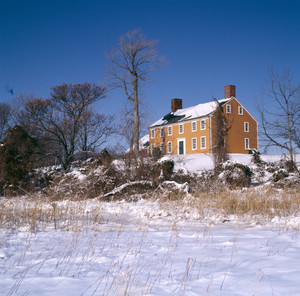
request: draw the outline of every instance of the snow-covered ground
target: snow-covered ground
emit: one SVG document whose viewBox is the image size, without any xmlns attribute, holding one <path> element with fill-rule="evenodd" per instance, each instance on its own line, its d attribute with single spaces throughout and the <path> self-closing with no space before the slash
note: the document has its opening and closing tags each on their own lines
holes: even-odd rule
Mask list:
<svg viewBox="0 0 300 296">
<path fill-rule="evenodd" d="M 57 217 L 53 221 L 47 215 L 39 214 L 45 219 L 33 225 L 23 223 L 18 228 L 7 225 L 1 225 L 0 242 L 0 295 L 127 295 L 264 295 L 300 295 L 300 284 L 299 280 L 300 268 L 300 235 L 299 231 L 300 217 L 275 218 L 258 226 L 254 221 L 244 221 L 238 216 L 207 215 L 205 219 L 199 219 L 196 211 L 183 203 L 142 200 L 134 202 L 119 201 L 111 202 L 103 202 L 95 199 L 79 202 L 61 201 L 50 204 L 35 205 L 35 201 L 11 199 L 8 200 L 16 207 L 29 207 L 28 203 L 32 203 L 33 213 L 47 207 L 55 209 Z"/>
<path fill-rule="evenodd" d="M 35 233 L 21 232 L 1 233 L 0 270 L 0 295 L 133 295 L 257 295 L 300 295 L 300 284 L 299 280 L 300 268 L 299 260 L 300 248 L 300 237 L 298 232 L 285 232 L 277 231 L 224 229 L 220 231 L 203 229 L 195 232 L 188 231 L 148 232 L 143 231 L 117 232 L 39 232 Z"/>
<path fill-rule="evenodd" d="M 214 167 L 213 157 L 212 154 L 192 154 L 188 155 L 176 155 L 166 156 L 162 158 L 162 161 L 170 159 L 175 162 L 175 171 L 182 170 L 185 172 L 197 172 L 205 170 L 212 170 Z M 240 164 L 251 166 L 251 161 L 252 163 L 253 156 L 249 154 L 229 154 L 230 161 L 234 163 L 242 163 Z M 261 154 L 261 160 L 268 162 L 278 162 L 281 160 L 285 160 L 288 158 L 283 155 L 271 155 Z M 300 167 L 300 156 L 298 153 L 295 157 L 296 164 Z"/>
<path fill-rule="evenodd" d="M 248 215 L 226 215 L 208 208 L 202 213 L 196 207 L 192 197 L 186 192 L 187 198 L 180 200 L 138 200 L 130 202 L 122 200 L 108 202 L 100 198 L 77 201 L 64 200 L 52 202 L 21 197 L 15 198 L 0 198 L 0 295 L 73 295 L 149 295 L 190 295 L 300 295 L 300 218 L 295 214 L 291 216 L 259 217 Z M 183 157 L 175 156 L 175 170 L 195 172 L 213 168 L 213 159 L 207 155 L 195 156 L 190 155 Z M 252 157 L 248 155 L 231 156 L 232 161 L 250 165 Z M 84 173 L 74 169 L 70 174 L 74 174 L 78 180 L 84 182 L 86 177 Z M 262 160 L 277 161 L 282 157 L 274 156 L 262 156 Z M 274 198 L 280 199 L 280 191 Z M 11 215 L 11 219 L 6 219 L 4 215 Z M 112 192 L 121 191 L 121 186 Z M 262 191 L 260 187 L 252 189 Z"/>
</svg>

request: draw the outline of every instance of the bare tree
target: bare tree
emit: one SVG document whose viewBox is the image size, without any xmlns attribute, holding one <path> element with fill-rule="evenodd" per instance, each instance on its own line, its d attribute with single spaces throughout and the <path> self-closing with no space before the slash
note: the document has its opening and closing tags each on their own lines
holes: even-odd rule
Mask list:
<svg viewBox="0 0 300 296">
<path fill-rule="evenodd" d="M 5 103 L 0 103 L 0 142 L 4 137 L 5 133 L 9 127 L 9 122 L 11 118 L 11 107 L 9 104 Z"/>
<path fill-rule="evenodd" d="M 133 151 L 133 146 L 134 148 L 133 141 L 134 127 L 133 106 L 131 101 L 128 101 L 128 104 L 124 104 L 124 107 L 122 111 L 121 110 L 120 123 L 119 132 L 121 136 L 125 138 L 126 141 L 130 148 L 130 151 Z M 147 133 L 148 133 L 148 125 L 149 127 L 148 120 L 148 109 L 144 100 L 141 98 L 139 102 L 139 135 L 143 135 Z"/>
<path fill-rule="evenodd" d="M 78 141 L 80 150 L 85 153 L 85 160 L 88 156 L 88 152 L 95 152 L 95 150 L 106 142 L 108 137 L 116 133 L 116 129 L 114 125 L 115 116 L 107 116 L 103 114 L 99 114 L 92 111 L 94 110 L 86 110 L 82 117 L 81 124 Z"/>
<path fill-rule="evenodd" d="M 24 103 L 23 109 L 19 110 L 18 116 L 20 124 L 32 135 L 39 139 L 39 142 L 44 144 L 43 146 L 49 149 L 44 149 L 43 154 L 57 158 L 65 170 L 68 170 L 74 157 L 74 153 L 80 149 L 81 142 L 80 137 L 85 135 L 85 147 L 95 145 L 101 138 L 100 127 L 106 127 L 102 125 L 101 116 L 94 113 L 89 108 L 95 103 L 105 97 L 106 89 L 86 82 L 82 84 L 63 84 L 52 88 L 51 98 L 46 100 L 29 97 Z M 94 124 L 93 129 L 89 127 Z M 92 129 L 94 134 L 90 135 Z"/>
<path fill-rule="evenodd" d="M 260 117 L 262 132 L 262 138 L 266 148 L 273 146 L 278 147 L 288 152 L 291 161 L 293 161 L 293 155 L 299 147 L 296 140 L 299 140 L 300 116 L 299 99 L 300 83 L 294 83 L 289 71 L 285 71 L 282 75 L 272 69 L 270 71 L 270 80 L 267 86 L 263 91 L 262 99 L 261 103 L 258 107 Z"/>
<path fill-rule="evenodd" d="M 226 138 L 231 127 L 231 122 L 229 122 L 224 112 L 224 110 L 221 104 L 215 99 L 215 103 L 217 107 L 214 114 L 213 119 L 213 145 L 212 152 L 213 152 L 215 168 L 225 161 L 228 160 L 228 152 Z"/>
<path fill-rule="evenodd" d="M 107 69 L 109 80 L 109 85 L 114 88 L 121 88 L 123 89 L 128 100 L 130 100 L 133 104 L 133 145 L 132 145 L 135 157 L 139 158 L 139 143 L 140 121 L 139 104 L 140 106 L 140 96 L 139 91 L 142 84 L 149 79 L 149 73 L 155 70 L 157 65 L 161 64 L 162 60 L 157 49 L 158 42 L 155 40 L 147 40 L 145 36 L 138 30 L 133 30 L 120 37 L 119 47 L 111 50 L 107 57 L 109 61 L 109 66 L 108 64 Z"/>
</svg>

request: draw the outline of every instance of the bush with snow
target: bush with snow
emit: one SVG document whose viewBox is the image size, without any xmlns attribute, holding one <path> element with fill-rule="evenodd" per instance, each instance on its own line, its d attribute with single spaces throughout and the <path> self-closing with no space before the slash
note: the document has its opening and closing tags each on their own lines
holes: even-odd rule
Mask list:
<svg viewBox="0 0 300 296">
<path fill-rule="evenodd" d="M 251 183 L 251 179 L 252 173 L 249 167 L 245 165 L 237 163 L 233 163 L 229 161 L 226 161 L 226 162 L 219 166 L 215 169 L 215 173 L 217 176 L 219 181 L 221 181 L 225 184 L 231 188 L 242 187 L 249 187 Z"/>
</svg>

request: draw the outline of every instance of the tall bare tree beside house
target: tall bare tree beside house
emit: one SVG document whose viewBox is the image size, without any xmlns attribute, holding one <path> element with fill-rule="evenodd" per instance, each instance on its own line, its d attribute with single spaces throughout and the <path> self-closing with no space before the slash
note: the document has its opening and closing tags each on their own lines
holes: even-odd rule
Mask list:
<svg viewBox="0 0 300 296">
<path fill-rule="evenodd" d="M 120 119 L 119 134 L 123 137 L 125 138 L 126 142 L 129 146 L 130 147 L 130 151 L 133 151 L 133 146 L 134 148 L 133 141 L 134 122 L 133 111 L 133 107 L 130 101 L 129 102 L 128 100 L 129 104 L 124 104 L 124 107 L 121 112 Z M 140 98 L 139 103 L 139 117 L 140 115 L 139 122 L 139 133 L 142 135 L 147 133 L 148 131 L 148 127 L 149 125 L 147 120 L 148 118 L 148 112 L 146 104 L 144 100 Z"/>
<path fill-rule="evenodd" d="M 224 110 L 221 104 L 215 99 L 215 102 L 217 106 L 215 113 L 214 112 L 213 123 L 214 128 L 213 131 L 213 146 L 212 151 L 214 159 L 214 162 L 215 168 L 225 161 L 229 159 L 228 154 L 226 138 L 231 127 L 231 122 L 229 122 L 224 112 Z"/>
<path fill-rule="evenodd" d="M 157 49 L 158 41 L 154 40 L 147 40 L 145 36 L 137 29 L 127 33 L 120 37 L 118 48 L 114 48 L 106 55 L 109 62 L 107 66 L 107 72 L 109 80 L 109 85 L 113 88 L 122 88 L 124 91 L 127 99 L 133 103 L 133 149 L 135 157 L 139 158 L 139 144 L 140 122 L 140 112 L 139 108 L 140 104 L 140 94 L 139 92 L 142 84 L 149 79 L 149 74 L 156 69 L 156 66 L 162 63 L 162 59 L 159 54 Z"/>
<path fill-rule="evenodd" d="M 258 106 L 258 110 L 260 115 L 262 139 L 266 147 L 267 148 L 273 146 L 278 147 L 287 152 L 291 161 L 294 161 L 294 153 L 300 148 L 296 141 L 299 140 L 300 118 L 300 106 L 299 102 L 300 98 L 300 83 L 295 83 L 289 71 L 286 71 L 282 74 L 272 69 L 270 71 L 270 80 L 266 88 L 264 88 L 261 102 Z"/>
</svg>

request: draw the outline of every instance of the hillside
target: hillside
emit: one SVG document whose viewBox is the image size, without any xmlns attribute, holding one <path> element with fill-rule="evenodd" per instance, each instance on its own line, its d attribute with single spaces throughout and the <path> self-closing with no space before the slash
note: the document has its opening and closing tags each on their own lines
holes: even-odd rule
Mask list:
<svg viewBox="0 0 300 296">
<path fill-rule="evenodd" d="M 159 296 L 170 295 L 300 295 L 299 280 L 300 225 L 299 172 L 289 172 L 285 162 L 273 157 L 271 162 L 254 163 L 250 157 L 237 156 L 215 171 L 211 170 L 211 159 L 206 156 L 194 157 L 175 159 L 174 173 L 170 174 L 169 167 L 161 159 L 160 164 L 146 159 L 136 169 L 126 158 L 106 162 L 100 159 L 74 163 L 70 172 L 64 174 L 60 167 L 42 168 L 30 173 L 26 195 L 0 197 L 0 295 L 107 295 L 155 295 Z"/>
</svg>

